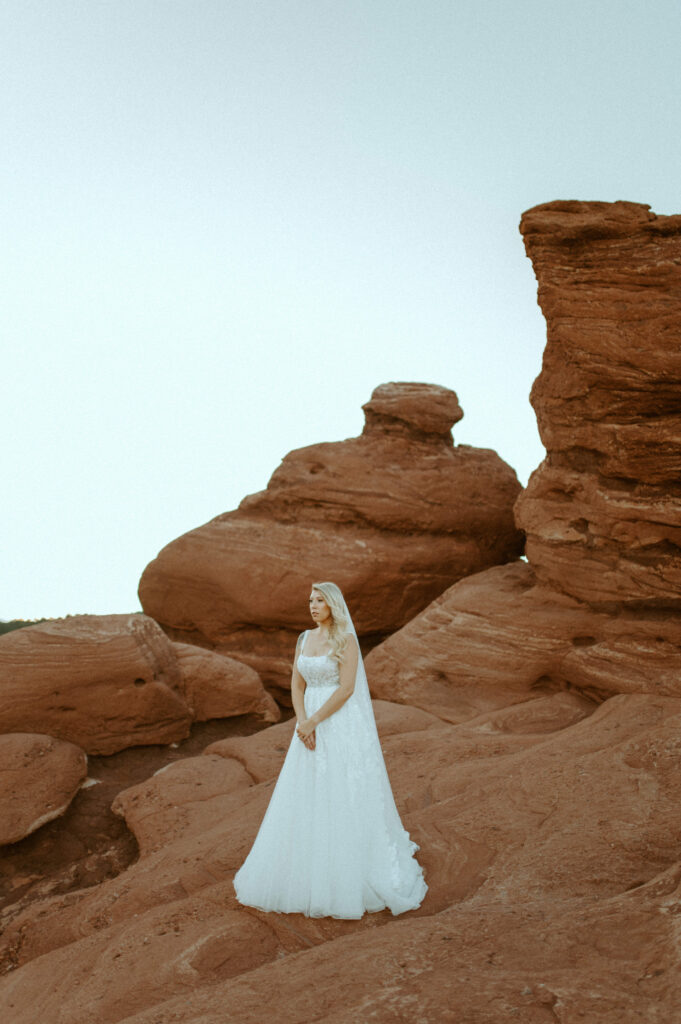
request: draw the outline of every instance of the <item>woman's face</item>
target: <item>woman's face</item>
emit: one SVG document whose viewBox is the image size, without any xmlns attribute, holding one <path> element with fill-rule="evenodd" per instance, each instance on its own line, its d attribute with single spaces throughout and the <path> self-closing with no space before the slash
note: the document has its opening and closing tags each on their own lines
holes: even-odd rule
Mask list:
<svg viewBox="0 0 681 1024">
<path fill-rule="evenodd" d="M 331 621 L 331 611 L 322 594 L 318 591 L 313 589 L 311 593 L 309 602 L 310 612 L 314 622 L 318 625 L 324 624 L 329 625 Z"/>
</svg>

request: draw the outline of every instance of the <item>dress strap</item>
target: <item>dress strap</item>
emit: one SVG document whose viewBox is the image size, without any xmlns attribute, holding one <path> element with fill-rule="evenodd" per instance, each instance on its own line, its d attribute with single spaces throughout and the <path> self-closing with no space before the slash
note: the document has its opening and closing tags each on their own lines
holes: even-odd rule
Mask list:
<svg viewBox="0 0 681 1024">
<path fill-rule="evenodd" d="M 302 635 L 302 637 L 300 645 L 300 649 L 301 655 L 304 648 L 307 632 L 307 630 L 305 630 Z"/>
</svg>

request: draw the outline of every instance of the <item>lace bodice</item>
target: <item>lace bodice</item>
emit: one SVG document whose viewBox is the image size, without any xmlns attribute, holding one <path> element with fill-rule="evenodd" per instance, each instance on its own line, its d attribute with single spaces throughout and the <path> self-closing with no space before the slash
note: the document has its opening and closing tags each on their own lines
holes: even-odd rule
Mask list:
<svg viewBox="0 0 681 1024">
<path fill-rule="evenodd" d="M 298 668 L 307 685 L 312 687 L 323 686 L 340 686 L 340 671 L 337 661 L 327 654 L 316 656 L 302 655 L 298 657 Z"/>
</svg>

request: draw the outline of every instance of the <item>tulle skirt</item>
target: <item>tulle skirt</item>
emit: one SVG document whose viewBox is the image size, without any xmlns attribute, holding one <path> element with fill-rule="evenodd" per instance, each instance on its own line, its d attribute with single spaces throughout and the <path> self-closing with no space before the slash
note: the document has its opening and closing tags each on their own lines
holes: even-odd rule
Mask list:
<svg viewBox="0 0 681 1024">
<path fill-rule="evenodd" d="M 361 918 L 364 913 L 389 909 L 394 916 L 419 907 L 428 889 L 422 869 L 414 855 L 419 848 L 403 827 L 394 800 L 380 745 L 351 699 L 316 727 L 316 748 L 310 751 L 294 732 L 262 823 L 248 856 L 233 879 L 237 901 L 267 911 L 303 914 L 310 917 Z M 322 706 L 336 687 L 323 685 L 307 686 L 304 697 L 306 714 L 310 716 Z"/>
</svg>

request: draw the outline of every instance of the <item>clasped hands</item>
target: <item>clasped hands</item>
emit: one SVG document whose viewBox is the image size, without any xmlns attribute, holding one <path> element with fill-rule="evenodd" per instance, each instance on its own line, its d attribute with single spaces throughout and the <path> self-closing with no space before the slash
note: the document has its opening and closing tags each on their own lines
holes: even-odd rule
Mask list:
<svg viewBox="0 0 681 1024">
<path fill-rule="evenodd" d="M 308 749 L 315 749 L 316 744 L 315 729 L 315 724 L 310 717 L 304 721 L 298 723 L 296 727 L 296 732 L 298 736 Z"/>
</svg>

